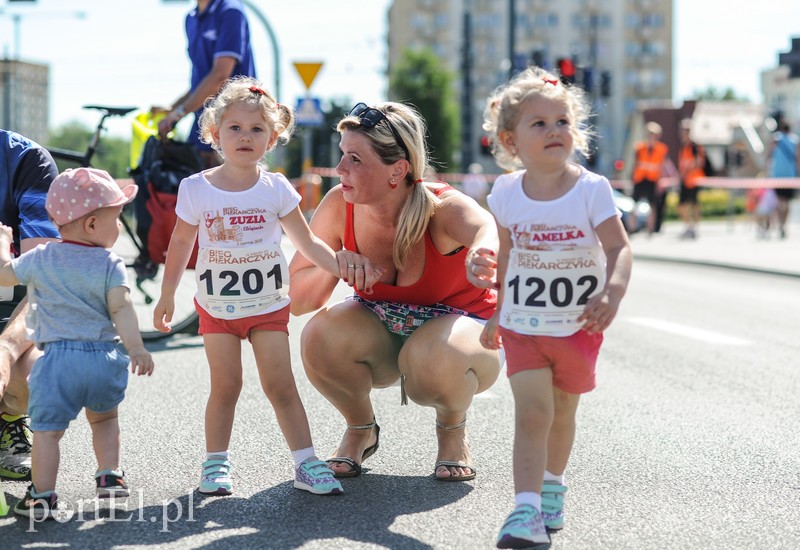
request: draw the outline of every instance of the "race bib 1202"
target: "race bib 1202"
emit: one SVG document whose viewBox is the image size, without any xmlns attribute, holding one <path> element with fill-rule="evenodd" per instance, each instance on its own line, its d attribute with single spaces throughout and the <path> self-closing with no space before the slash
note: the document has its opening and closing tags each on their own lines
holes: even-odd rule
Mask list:
<svg viewBox="0 0 800 550">
<path fill-rule="evenodd" d="M 581 327 L 577 320 L 589 299 L 601 290 L 605 282 L 605 269 L 594 250 L 584 249 L 547 251 L 513 248 L 510 253 L 506 276 L 504 298 L 502 306 L 501 325 L 505 328 L 524 334 L 569 334 L 575 332 Z"/>
</svg>

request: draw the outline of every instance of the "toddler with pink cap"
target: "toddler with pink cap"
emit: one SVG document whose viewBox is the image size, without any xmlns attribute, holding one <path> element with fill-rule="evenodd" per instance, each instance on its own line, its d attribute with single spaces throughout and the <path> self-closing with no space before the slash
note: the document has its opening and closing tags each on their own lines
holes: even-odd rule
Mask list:
<svg viewBox="0 0 800 550">
<path fill-rule="evenodd" d="M 97 460 L 96 493 L 99 498 L 127 496 L 129 492 L 120 465 L 120 434 L 117 408 L 123 399 L 127 385 L 129 364 L 132 374 L 151 375 L 154 367 L 152 356 L 145 348 L 139 332 L 138 321 L 129 297 L 130 288 L 123 260 L 109 250 L 117 240 L 120 230 L 119 219 L 123 206 L 133 200 L 138 190 L 134 184 L 122 189 L 106 171 L 90 168 L 65 169 L 52 183 L 46 198 L 46 210 L 61 232 L 62 241 L 40 245 L 16 258 L 11 258 L 12 229 L 0 223 L 0 286 L 27 285 L 30 307 L 26 320 L 31 340 L 45 353 L 34 363 L 29 382 L 29 412 L 35 441 L 32 458 L 32 482 L 23 498 L 14 507 L 15 512 L 39 521 L 55 516 L 58 507 L 55 489 L 59 463 L 59 442 L 69 424 L 84 409 L 93 433 L 93 444 Z"/>
</svg>

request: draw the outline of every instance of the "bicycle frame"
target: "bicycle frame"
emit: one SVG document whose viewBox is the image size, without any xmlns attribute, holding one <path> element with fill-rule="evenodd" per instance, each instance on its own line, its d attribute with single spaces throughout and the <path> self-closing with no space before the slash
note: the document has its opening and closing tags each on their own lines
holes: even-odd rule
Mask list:
<svg viewBox="0 0 800 550">
<path fill-rule="evenodd" d="M 87 167 L 91 166 L 91 161 L 95 154 L 101 137 L 102 132 L 106 129 L 105 124 L 106 119 L 113 116 L 123 116 L 135 110 L 137 107 L 129 107 L 119 108 L 107 106 L 95 105 L 85 105 L 85 109 L 101 110 L 101 117 L 93 133 L 89 144 L 85 153 L 81 153 L 77 151 L 48 147 L 48 150 L 54 158 L 75 163 L 83 167 Z M 126 218 L 122 215 L 121 219 L 124 227 L 141 255 L 145 252 L 139 240 L 135 237 L 134 232 Z"/>
<path fill-rule="evenodd" d="M 135 110 L 135 107 L 118 108 L 100 105 L 87 105 L 83 108 L 100 111 L 100 119 L 97 124 L 90 139 L 89 145 L 84 153 L 77 151 L 47 147 L 54 159 L 68 162 L 83 167 L 90 167 L 103 132 L 106 128 L 104 123 L 108 117 L 123 116 Z M 159 270 L 158 265 L 150 260 L 139 262 L 139 258 L 147 258 L 147 251 L 126 216 L 120 216 L 125 231 L 136 250 L 138 257 L 132 264 L 126 263 L 126 268 L 131 268 L 135 273 L 135 286 L 147 305 L 151 304 L 154 300 L 150 293 L 158 290 L 152 287 Z M 144 339 L 156 339 L 170 336 L 175 333 L 193 326 L 197 318 L 197 314 L 192 306 L 191 311 L 185 319 L 178 320 L 173 328 L 174 332 L 164 333 L 140 330 Z M 150 287 L 150 291 L 144 288 L 145 283 Z"/>
</svg>

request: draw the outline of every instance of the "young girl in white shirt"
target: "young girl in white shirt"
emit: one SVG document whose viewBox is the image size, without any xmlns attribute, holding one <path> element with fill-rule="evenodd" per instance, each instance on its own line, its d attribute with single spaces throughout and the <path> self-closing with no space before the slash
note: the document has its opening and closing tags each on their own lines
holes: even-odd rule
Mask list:
<svg viewBox="0 0 800 550">
<path fill-rule="evenodd" d="M 353 265 L 343 265 L 329 246 L 312 234 L 299 208 L 300 196 L 283 175 L 266 171 L 259 163 L 280 138 L 287 142 L 295 121 L 291 109 L 278 103 L 255 79 L 242 77 L 229 80 L 214 99 L 208 102 L 201 119 L 202 138 L 222 155 L 224 164 L 184 179 L 179 188 L 176 210 L 178 217 L 168 250 L 161 295 L 154 312 L 154 326 L 167 332 L 174 310 L 175 291 L 189 259 L 196 238 L 200 240 L 196 272 L 198 287 L 195 302 L 210 370 L 211 389 L 205 413 L 206 459 L 202 467 L 200 493 L 226 495 L 233 493 L 229 447 L 235 408 L 242 386 L 241 340 L 247 338 L 251 342 L 263 390 L 274 408 L 277 419 L 295 462 L 295 487 L 317 494 L 340 494 L 343 489 L 327 465 L 315 455 L 306 414 L 292 375 L 287 327 L 289 316 L 287 260 L 280 246 L 282 228 L 298 250 L 322 268 L 360 288 L 371 289 L 379 274 L 363 256 Z"/>
<path fill-rule="evenodd" d="M 563 528 L 564 474 L 575 435 L 575 416 L 580 395 L 594 389 L 596 360 L 605 330 L 615 316 L 630 277 L 632 258 L 629 242 L 613 201 L 609 180 L 586 170 L 574 161 L 574 152 L 588 153 L 588 106 L 582 89 L 562 83 L 557 75 L 538 68 L 529 68 L 489 98 L 483 121 L 498 165 L 513 172 L 498 177 L 487 200 L 499 229 L 499 250 L 475 249 L 468 257 L 467 267 L 483 286 L 498 286 L 498 309 L 482 331 L 481 344 L 488 349 L 504 348 L 509 379 L 515 401 L 515 430 L 513 460 L 516 505 L 497 537 L 498 548 L 514 548 L 549 542 L 547 530 Z"/>
</svg>

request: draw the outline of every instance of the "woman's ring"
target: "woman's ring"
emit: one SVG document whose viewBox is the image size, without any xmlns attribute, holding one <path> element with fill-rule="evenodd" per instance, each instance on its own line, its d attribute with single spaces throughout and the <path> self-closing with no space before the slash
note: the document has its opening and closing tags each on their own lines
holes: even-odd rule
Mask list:
<svg viewBox="0 0 800 550">
<path fill-rule="evenodd" d="M 358 268 L 362 268 L 363 270 L 364 266 L 364 265 L 355 265 L 356 270 Z"/>
<path fill-rule="evenodd" d="M 354 264 L 348 264 L 348 269 L 352 269 L 354 268 Z"/>
</svg>

